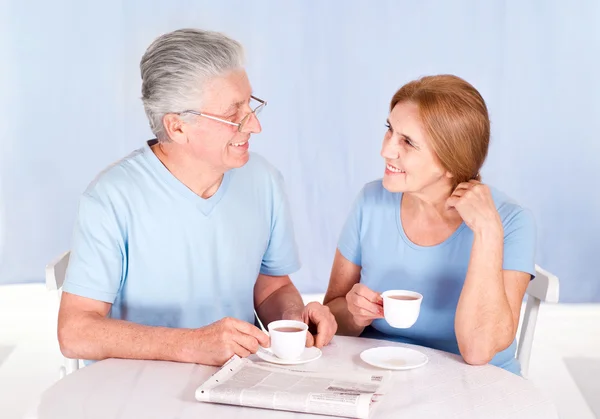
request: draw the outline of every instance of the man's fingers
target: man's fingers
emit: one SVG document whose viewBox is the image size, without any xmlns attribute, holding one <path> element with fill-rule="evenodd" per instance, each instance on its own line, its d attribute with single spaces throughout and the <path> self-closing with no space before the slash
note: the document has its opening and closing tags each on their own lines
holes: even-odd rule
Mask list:
<svg viewBox="0 0 600 419">
<path fill-rule="evenodd" d="M 315 339 L 311 333 L 307 331 L 306 340 L 306 347 L 310 347 L 314 346 L 315 340 Z"/>
<path fill-rule="evenodd" d="M 332 338 L 335 334 L 337 330 L 337 323 L 332 315 L 328 312 L 317 320 L 316 318 L 314 321 L 317 327 L 317 334 L 315 337 L 315 346 L 321 348 L 329 343 Z"/>
<path fill-rule="evenodd" d="M 316 336 L 315 339 L 315 346 L 319 348 L 323 348 L 325 346 L 330 342 L 332 338 L 335 333 L 331 333 L 331 331 L 322 331 L 324 332 L 319 331 Z"/>
<path fill-rule="evenodd" d="M 328 307 L 317 303 L 310 303 L 305 308 L 303 316 L 304 320 L 309 324 L 316 326 L 317 332 L 314 336 L 314 340 L 313 344 L 318 347 L 321 348 L 329 342 L 337 330 L 337 323 L 333 315 Z"/>
<path fill-rule="evenodd" d="M 249 351 L 248 349 L 241 345 L 237 343 L 233 343 L 234 347 L 233 349 L 235 354 L 243 358 L 248 357 L 251 353 L 255 353 L 255 351 L 253 352 Z"/>
<path fill-rule="evenodd" d="M 234 327 L 240 332 L 244 334 L 252 337 L 257 340 L 260 345 L 264 347 L 270 347 L 270 337 L 264 332 L 253 325 L 249 323 L 240 320 L 234 321 Z"/>
<path fill-rule="evenodd" d="M 251 353 L 256 353 L 259 348 L 259 343 L 255 337 L 250 335 L 244 334 L 240 332 L 234 335 L 234 341 L 245 349 Z"/>
</svg>

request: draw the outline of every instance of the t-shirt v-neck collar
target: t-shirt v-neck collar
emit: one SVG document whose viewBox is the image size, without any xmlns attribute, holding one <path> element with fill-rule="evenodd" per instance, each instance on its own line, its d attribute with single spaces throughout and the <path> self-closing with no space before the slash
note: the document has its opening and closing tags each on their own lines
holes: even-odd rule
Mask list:
<svg viewBox="0 0 600 419">
<path fill-rule="evenodd" d="M 195 205 L 200 212 L 207 216 L 211 213 L 223 197 L 228 187 L 231 176 L 231 171 L 224 172 L 222 181 L 214 195 L 208 198 L 203 198 L 195 193 L 183 183 L 173 175 L 154 153 L 151 148 L 158 141 L 155 139 L 146 142 L 144 149 L 144 154 L 149 164 L 167 184 L 175 190 L 192 204 Z"/>
</svg>

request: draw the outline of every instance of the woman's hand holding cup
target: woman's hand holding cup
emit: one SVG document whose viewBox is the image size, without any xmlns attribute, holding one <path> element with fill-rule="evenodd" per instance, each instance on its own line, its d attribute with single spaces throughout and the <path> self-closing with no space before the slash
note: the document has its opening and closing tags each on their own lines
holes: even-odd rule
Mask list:
<svg viewBox="0 0 600 419">
<path fill-rule="evenodd" d="M 380 294 L 370 289 L 361 283 L 356 283 L 346 296 L 347 306 L 350 313 L 352 314 L 354 321 L 358 326 L 363 327 L 369 326 L 375 319 L 384 318 L 383 304 L 383 300 Z"/>
</svg>

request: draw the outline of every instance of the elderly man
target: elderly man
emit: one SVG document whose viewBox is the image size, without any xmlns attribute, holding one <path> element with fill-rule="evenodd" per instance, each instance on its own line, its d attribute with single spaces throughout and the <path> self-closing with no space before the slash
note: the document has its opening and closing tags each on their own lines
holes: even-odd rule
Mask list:
<svg viewBox="0 0 600 419">
<path fill-rule="evenodd" d="M 235 354 L 244 357 L 269 344 L 269 337 L 254 326 L 254 308 L 264 323 L 279 319 L 298 319 L 316 327 L 316 336 L 308 335 L 307 345 L 327 345 L 338 327 L 328 308 L 314 302 L 304 306 L 300 295 L 288 276 L 300 268 L 295 242 L 289 206 L 280 173 L 263 158 L 248 151 L 251 134 L 262 131 L 256 114 L 267 104 L 253 95 L 243 64 L 243 49 L 237 42 L 219 33 L 196 30 L 179 30 L 162 36 L 150 44 L 141 61 L 142 99 L 155 139 L 104 171 L 94 180 L 81 197 L 70 260 L 59 315 L 58 334 L 61 350 L 66 357 L 93 360 L 109 358 L 153 359 L 219 365 Z"/>
</svg>

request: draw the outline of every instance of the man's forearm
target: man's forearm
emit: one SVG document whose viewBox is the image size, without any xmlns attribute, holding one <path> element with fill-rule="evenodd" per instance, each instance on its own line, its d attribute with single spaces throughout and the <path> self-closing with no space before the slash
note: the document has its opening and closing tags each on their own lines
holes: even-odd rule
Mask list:
<svg viewBox="0 0 600 419">
<path fill-rule="evenodd" d="M 304 304 L 300 294 L 294 285 L 290 283 L 281 287 L 275 291 L 264 300 L 257 309 L 257 313 L 266 328 L 270 322 L 283 319 L 292 320 L 302 320 L 302 316 Z"/>
<path fill-rule="evenodd" d="M 121 320 L 106 318 L 94 313 L 88 313 L 74 318 L 60 319 L 58 333 L 59 341 L 62 353 L 67 357 L 77 359 L 98 360 L 114 358 L 164 360 L 182 362 L 194 362 L 187 358 L 184 343 L 193 330 L 146 326 Z"/>
</svg>

